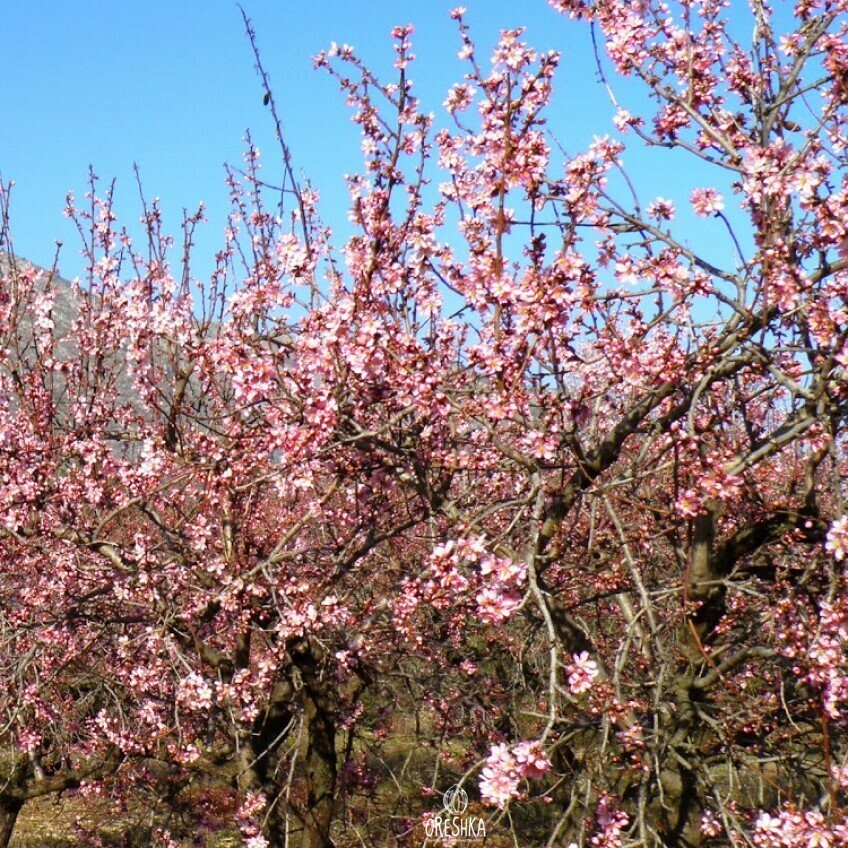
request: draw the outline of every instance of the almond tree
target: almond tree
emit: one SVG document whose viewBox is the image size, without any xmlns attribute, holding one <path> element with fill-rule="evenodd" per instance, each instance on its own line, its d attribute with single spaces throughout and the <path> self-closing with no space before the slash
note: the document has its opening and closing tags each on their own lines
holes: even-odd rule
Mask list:
<svg viewBox="0 0 848 848">
<path fill-rule="evenodd" d="M 418 844 L 441 791 L 461 782 L 497 844 L 647 846 L 840 844 L 846 840 L 848 636 L 845 563 L 848 535 L 842 492 L 848 344 L 846 125 L 848 46 L 844 4 L 801 2 L 781 20 L 759 1 L 742 23 L 719 3 L 553 2 L 553 6 L 591 24 L 619 130 L 574 153 L 563 151 L 545 122 L 559 56 L 533 52 L 518 30 L 503 32 L 489 67 L 479 59 L 461 8 L 454 11 L 467 73 L 444 103 L 453 125 L 437 127 L 412 94 L 410 27 L 394 30 L 397 81 L 381 83 L 346 45 L 316 58 L 339 82 L 363 135 L 364 171 L 349 180 L 355 233 L 336 254 L 311 189 L 297 184 L 265 70 L 257 63 L 282 147 L 278 177 L 261 178 L 259 153 L 249 140 L 244 169 L 230 171 L 233 212 L 211 280 L 191 276 L 191 244 L 203 211 L 186 220 L 177 259 L 155 203 L 143 205 L 148 244 L 141 250 L 117 224 L 109 191 L 67 205 L 86 246 L 88 278 L 71 288 L 12 259 L 2 281 L 0 374 L 2 698 L 6 780 L 0 788 L 0 831 L 7 839 L 27 798 L 75 787 L 130 796 L 165 786 L 174 812 L 196 792 L 193 833 L 234 817 L 249 847 Z M 626 178 L 625 138 L 692 157 L 711 178 L 685 198 L 640 197 Z M 674 220 L 684 202 L 723 249 L 701 256 Z M 656 109 L 641 116 L 620 106 L 613 73 L 640 82 Z M 156 838 L 174 846 L 182 825 L 176 817 Z M 12 253 L 5 185 L 3 246 Z"/>
</svg>

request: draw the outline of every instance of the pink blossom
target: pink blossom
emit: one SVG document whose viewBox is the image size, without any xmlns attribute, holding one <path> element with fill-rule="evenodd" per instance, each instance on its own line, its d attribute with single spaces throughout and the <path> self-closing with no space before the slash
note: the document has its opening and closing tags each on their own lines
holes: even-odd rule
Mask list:
<svg viewBox="0 0 848 848">
<path fill-rule="evenodd" d="M 526 579 L 527 568 L 526 563 L 516 561 L 510 558 L 493 556 L 484 558 L 479 569 L 482 576 L 490 575 L 499 582 L 508 585 L 521 585 Z"/>
<path fill-rule="evenodd" d="M 498 587 L 485 587 L 476 595 L 477 611 L 479 616 L 482 621 L 493 624 L 499 624 L 511 616 L 521 603 L 521 595 L 517 591 Z"/>
<path fill-rule="evenodd" d="M 831 775 L 833 780 L 837 783 L 841 790 L 848 790 L 848 763 L 842 764 L 833 764 L 831 767 Z"/>
<path fill-rule="evenodd" d="M 699 514 L 702 507 L 702 499 L 698 492 L 694 489 L 686 489 L 678 498 L 676 505 L 676 510 L 682 517 L 691 518 L 695 518 Z"/>
<path fill-rule="evenodd" d="M 551 767 L 551 763 L 538 741 L 522 742 L 513 748 L 513 754 L 517 767 L 524 777 L 535 779 L 541 778 Z"/>
<path fill-rule="evenodd" d="M 722 195 L 718 191 L 713 188 L 706 188 L 702 189 L 696 189 L 692 191 L 690 199 L 695 214 L 701 217 L 707 217 L 723 210 L 724 206 Z"/>
<path fill-rule="evenodd" d="M 774 815 L 764 812 L 756 820 L 752 838 L 753 843 L 760 848 L 834 848 L 846 844 L 845 840 L 848 835 L 848 817 L 831 821 L 818 810 L 804 811 L 789 805 Z"/>
<path fill-rule="evenodd" d="M 573 694 L 582 694 L 592 688 L 593 684 L 599 673 L 598 664 L 590 658 L 587 650 L 572 656 L 572 662 L 568 667 L 568 681 L 570 689 Z"/>
<path fill-rule="evenodd" d="M 613 119 L 613 122 L 616 128 L 621 132 L 625 132 L 632 126 L 634 119 L 630 112 L 625 109 L 618 109 Z"/>
<path fill-rule="evenodd" d="M 51 314 L 54 304 L 53 292 L 51 292 L 36 295 L 34 299 L 33 308 L 35 315 L 34 325 L 40 330 L 48 333 L 54 329 L 54 323 Z"/>
<path fill-rule="evenodd" d="M 648 205 L 646 211 L 649 216 L 659 221 L 671 221 L 675 216 L 675 210 L 674 203 L 670 200 L 660 197 L 658 197 L 655 201 Z"/>
<path fill-rule="evenodd" d="M 248 792 L 241 806 L 235 812 L 235 822 L 245 840 L 245 845 L 249 845 L 253 848 L 267 848 L 268 843 L 261 834 L 261 828 L 257 819 L 267 806 L 267 799 L 263 794 L 259 793 Z"/>
<path fill-rule="evenodd" d="M 480 783 L 480 791 L 484 803 L 492 804 L 502 808 L 513 798 L 517 796 L 520 776 L 517 770 L 517 764 L 509 751 L 507 745 L 502 743 L 493 747 L 482 772 L 482 779 Z"/>
<path fill-rule="evenodd" d="M 41 735 L 33 731 L 29 728 L 24 727 L 17 733 L 17 745 L 23 750 L 29 753 L 35 752 L 40 746 L 43 740 Z"/>
<path fill-rule="evenodd" d="M 828 531 L 825 547 L 828 553 L 831 553 L 836 560 L 841 562 L 848 553 L 848 516 L 843 515 L 834 521 Z"/>
<path fill-rule="evenodd" d="M 636 264 L 629 257 L 625 257 L 615 264 L 615 273 L 620 282 L 627 284 L 634 284 L 638 282 L 639 276 Z"/>
<path fill-rule="evenodd" d="M 197 673 L 192 672 L 180 681 L 177 687 L 177 701 L 188 709 L 195 710 L 205 710 L 212 704 L 213 690 L 209 683 Z"/>
<path fill-rule="evenodd" d="M 450 114 L 467 109 L 473 101 L 475 90 L 472 85 L 464 84 L 458 84 L 451 89 L 444 103 L 445 108 Z"/>
<path fill-rule="evenodd" d="M 702 815 L 700 829 L 702 834 L 706 836 L 713 837 L 718 836 L 721 832 L 721 824 L 715 815 L 710 810 L 705 810 Z"/>
<path fill-rule="evenodd" d="M 518 744 L 510 750 L 505 743 L 494 745 L 482 771 L 483 776 L 479 786 L 484 802 L 503 808 L 513 798 L 519 797 L 519 785 L 522 779 L 537 779 L 543 776 L 552 766 L 539 741 L 525 742 Z"/>
<path fill-rule="evenodd" d="M 596 811 L 596 821 L 600 830 L 590 838 L 589 843 L 596 848 L 622 848 L 621 833 L 629 823 L 629 818 L 626 813 L 618 809 L 615 800 L 612 796 L 605 794 L 600 797 Z"/>
</svg>

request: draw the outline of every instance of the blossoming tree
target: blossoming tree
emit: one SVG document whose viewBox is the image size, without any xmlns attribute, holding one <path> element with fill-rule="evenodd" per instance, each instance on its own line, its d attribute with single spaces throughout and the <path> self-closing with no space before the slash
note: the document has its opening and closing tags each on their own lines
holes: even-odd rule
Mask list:
<svg viewBox="0 0 848 848">
<path fill-rule="evenodd" d="M 68 203 L 88 255 L 88 278 L 73 288 L 14 259 L 3 186 L 3 246 L 10 254 L 0 292 L 0 590 L 3 780 L 0 784 L 0 832 L 7 841 L 27 799 L 70 789 L 138 798 L 146 786 L 183 814 L 155 833 L 162 845 L 236 821 L 248 846 L 419 845 L 435 794 L 461 783 L 494 843 L 585 846 L 834 845 L 848 841 L 848 609 L 844 494 L 848 348 L 847 4 L 802 0 L 781 18 L 758 0 L 743 25 L 719 2 L 555 1 L 557 9 L 594 27 L 618 128 L 578 153 L 561 153 L 545 121 L 559 56 L 533 52 L 519 30 L 503 32 L 489 68 L 479 58 L 461 9 L 454 10 L 467 74 L 445 100 L 452 125 L 437 127 L 412 94 L 410 28 L 395 29 L 397 81 L 378 81 L 347 46 L 317 57 L 339 81 L 363 134 L 364 170 L 350 179 L 352 236 L 336 253 L 310 188 L 297 185 L 281 131 L 280 178 L 261 179 L 259 152 L 249 143 L 244 170 L 231 172 L 232 218 L 210 280 L 191 276 L 191 242 L 203 211 L 185 221 L 182 250 L 175 255 L 155 204 L 144 205 L 147 245 L 139 249 L 118 226 L 109 195 Z M 706 180 L 684 200 L 639 196 L 624 177 L 627 139 L 692 157 Z M 707 259 L 675 227 L 675 203 L 686 202 L 724 248 Z M 643 85 L 655 109 L 639 116 L 618 103 L 614 73 Z"/>
</svg>

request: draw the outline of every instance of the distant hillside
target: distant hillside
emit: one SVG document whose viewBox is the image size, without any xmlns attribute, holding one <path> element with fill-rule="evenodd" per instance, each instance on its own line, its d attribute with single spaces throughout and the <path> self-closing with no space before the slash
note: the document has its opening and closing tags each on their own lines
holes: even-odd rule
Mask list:
<svg viewBox="0 0 848 848">
<path fill-rule="evenodd" d="M 68 334 L 78 311 L 78 302 L 74 294 L 72 283 L 62 277 L 54 276 L 53 281 L 55 288 L 55 298 L 51 317 L 54 321 L 57 337 L 62 338 Z M 3 288 L 9 285 L 15 275 L 31 269 L 41 274 L 45 282 L 50 278 L 50 271 L 34 264 L 20 257 L 10 255 L 6 252 L 0 251 L 0 276 Z M 28 323 L 25 317 L 24 326 Z"/>
</svg>

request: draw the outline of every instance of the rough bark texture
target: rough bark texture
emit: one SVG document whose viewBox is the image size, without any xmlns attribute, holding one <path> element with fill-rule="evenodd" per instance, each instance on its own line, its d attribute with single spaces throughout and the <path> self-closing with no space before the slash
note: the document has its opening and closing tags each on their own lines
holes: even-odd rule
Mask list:
<svg viewBox="0 0 848 848">
<path fill-rule="evenodd" d="M 335 739 L 336 729 L 335 712 L 332 701 L 320 677 L 316 652 L 310 645 L 297 660 L 303 679 L 303 692 L 306 727 L 305 769 L 307 797 L 301 848 L 332 848 L 333 844 L 330 836 L 337 782 L 337 756 Z"/>
<path fill-rule="evenodd" d="M 24 804 L 24 800 L 17 796 L 26 777 L 28 762 L 27 757 L 19 751 L 9 750 L 0 751 L 0 848 L 7 848 L 11 840 L 18 816 Z"/>
<path fill-rule="evenodd" d="M 5 797 L 0 797 L 0 848 L 7 848 L 11 840 L 19 813 L 24 803 L 16 799 Z"/>
</svg>

